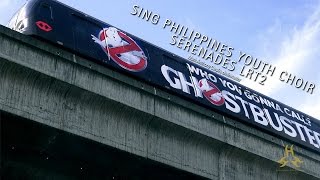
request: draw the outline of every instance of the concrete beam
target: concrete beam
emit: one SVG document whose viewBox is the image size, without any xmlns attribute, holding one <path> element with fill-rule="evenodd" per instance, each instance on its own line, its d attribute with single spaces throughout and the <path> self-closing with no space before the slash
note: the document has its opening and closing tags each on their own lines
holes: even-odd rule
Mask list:
<svg viewBox="0 0 320 180">
<path fill-rule="evenodd" d="M 0 26 L 0 111 L 4 111 L 66 131 L 143 157 L 158 161 L 177 168 L 212 179 L 320 179 L 320 155 L 295 145 L 295 153 L 303 162 L 301 167 L 297 168 L 289 164 L 286 170 L 279 168 L 278 160 L 284 155 L 284 145 L 291 143 L 265 133 L 232 119 L 194 104 L 154 87 L 80 57 L 61 48 L 12 31 Z"/>
</svg>

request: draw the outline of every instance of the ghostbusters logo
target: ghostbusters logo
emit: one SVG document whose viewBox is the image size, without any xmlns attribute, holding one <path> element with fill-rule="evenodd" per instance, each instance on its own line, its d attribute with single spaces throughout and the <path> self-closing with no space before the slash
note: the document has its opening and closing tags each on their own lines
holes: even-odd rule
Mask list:
<svg viewBox="0 0 320 180">
<path fill-rule="evenodd" d="M 199 85 L 200 89 L 203 93 L 203 94 L 209 102 L 217 106 L 219 106 L 223 105 L 225 101 L 223 96 L 219 89 L 211 82 L 204 78 L 199 81 Z"/>
<path fill-rule="evenodd" d="M 124 33 L 120 31 L 113 27 L 105 28 L 100 31 L 98 37 L 91 35 L 94 42 L 101 46 L 104 51 L 108 56 L 110 58 L 115 62 L 121 67 L 125 69 L 130 71 L 137 72 L 144 70 L 147 66 L 147 58 L 142 50 L 135 41 Z"/>
</svg>

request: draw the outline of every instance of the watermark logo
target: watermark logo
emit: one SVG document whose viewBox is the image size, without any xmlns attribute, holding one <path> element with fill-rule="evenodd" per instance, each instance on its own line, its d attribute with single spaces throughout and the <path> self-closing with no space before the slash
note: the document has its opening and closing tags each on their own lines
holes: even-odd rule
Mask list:
<svg viewBox="0 0 320 180">
<path fill-rule="evenodd" d="M 290 146 L 286 145 L 284 151 L 284 155 L 279 161 L 278 159 L 278 163 L 279 163 L 281 168 L 287 166 L 290 162 L 294 167 L 299 168 L 300 168 L 302 163 L 303 163 L 303 161 L 295 155 L 294 148 L 293 150 L 293 145 Z"/>
</svg>

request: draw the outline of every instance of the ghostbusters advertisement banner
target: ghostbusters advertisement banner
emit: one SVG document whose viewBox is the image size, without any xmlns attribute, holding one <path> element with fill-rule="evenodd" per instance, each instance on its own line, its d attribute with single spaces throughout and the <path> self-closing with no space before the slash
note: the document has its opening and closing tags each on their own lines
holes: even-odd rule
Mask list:
<svg viewBox="0 0 320 180">
<path fill-rule="evenodd" d="M 104 59 L 104 63 L 126 72 L 133 76 L 166 90 L 171 93 L 230 117 L 277 136 L 314 150 L 320 152 L 320 126 L 317 120 L 301 112 L 272 99 L 212 71 L 161 49 L 123 32 L 114 27 L 106 27 L 102 30 L 97 30 L 96 34 L 91 34 L 91 42 L 96 46 L 92 46 L 101 50 L 99 59 Z"/>
</svg>

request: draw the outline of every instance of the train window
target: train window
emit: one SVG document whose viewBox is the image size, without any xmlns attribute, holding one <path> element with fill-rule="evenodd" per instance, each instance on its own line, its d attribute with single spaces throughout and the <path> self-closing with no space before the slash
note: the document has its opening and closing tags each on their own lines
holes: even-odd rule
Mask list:
<svg viewBox="0 0 320 180">
<path fill-rule="evenodd" d="M 16 12 L 16 13 L 10 21 L 8 25 L 8 27 L 14 30 L 18 30 L 18 26 L 21 26 L 22 20 L 24 20 L 27 16 L 27 8 L 29 3 L 24 4 L 21 8 L 20 8 L 18 12 Z M 20 25 L 17 25 L 18 24 Z"/>
<path fill-rule="evenodd" d="M 18 13 L 20 12 L 17 12 L 11 19 L 7 25 L 8 28 L 15 30 L 15 25 L 18 17 Z"/>
<path fill-rule="evenodd" d="M 29 15 L 33 10 L 35 3 L 33 1 L 29 1 L 25 3 L 11 19 L 7 25 L 7 27 L 8 27 L 14 30 L 21 30 L 27 26 L 27 22 L 26 22 Z"/>
</svg>

